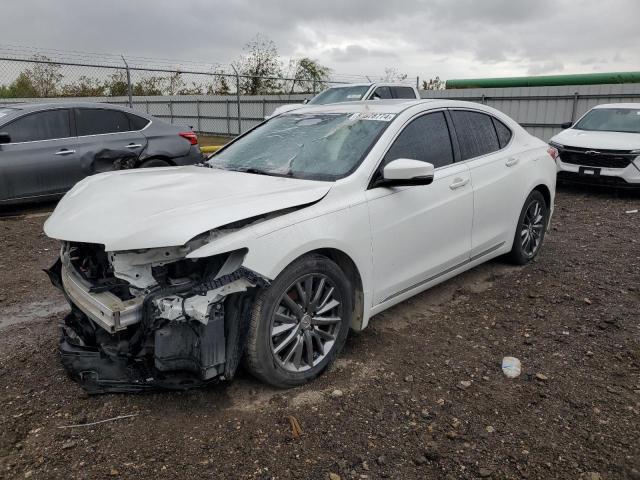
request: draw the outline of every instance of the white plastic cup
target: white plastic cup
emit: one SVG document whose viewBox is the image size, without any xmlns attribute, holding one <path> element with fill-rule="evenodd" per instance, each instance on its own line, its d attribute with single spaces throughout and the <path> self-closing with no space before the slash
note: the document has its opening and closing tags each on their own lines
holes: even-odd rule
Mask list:
<svg viewBox="0 0 640 480">
<path fill-rule="evenodd" d="M 521 373 L 521 363 L 518 358 L 508 356 L 503 358 L 502 363 L 502 370 L 505 375 L 509 378 L 517 378 Z"/>
</svg>

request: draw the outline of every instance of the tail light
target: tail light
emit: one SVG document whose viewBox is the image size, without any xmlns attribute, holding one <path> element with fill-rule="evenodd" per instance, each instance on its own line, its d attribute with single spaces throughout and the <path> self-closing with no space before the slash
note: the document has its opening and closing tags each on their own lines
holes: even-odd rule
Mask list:
<svg viewBox="0 0 640 480">
<path fill-rule="evenodd" d="M 547 150 L 547 152 L 554 161 L 559 157 L 559 152 L 557 148 L 550 146 Z"/>
<path fill-rule="evenodd" d="M 179 133 L 179 136 L 183 137 L 189 141 L 191 145 L 196 145 L 198 144 L 198 140 L 197 136 L 194 132 L 188 131 L 190 132 L 183 132 Z"/>
</svg>

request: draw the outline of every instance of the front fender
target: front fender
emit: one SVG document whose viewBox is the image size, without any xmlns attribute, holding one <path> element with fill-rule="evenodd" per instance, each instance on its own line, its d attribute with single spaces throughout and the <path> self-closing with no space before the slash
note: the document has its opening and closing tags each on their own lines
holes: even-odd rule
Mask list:
<svg viewBox="0 0 640 480">
<path fill-rule="evenodd" d="M 258 225 L 227 234 L 190 253 L 188 258 L 202 258 L 242 248 L 248 249 L 243 265 L 265 277 L 273 280 L 292 262 L 303 255 L 321 249 L 332 249 L 340 251 L 350 257 L 358 270 L 362 281 L 364 300 L 363 322 L 361 326 L 353 326 L 359 329 L 367 325 L 372 300 L 371 289 L 372 268 L 370 228 L 367 204 L 363 202 L 346 208 L 292 224 L 267 233 L 261 233 Z"/>
</svg>

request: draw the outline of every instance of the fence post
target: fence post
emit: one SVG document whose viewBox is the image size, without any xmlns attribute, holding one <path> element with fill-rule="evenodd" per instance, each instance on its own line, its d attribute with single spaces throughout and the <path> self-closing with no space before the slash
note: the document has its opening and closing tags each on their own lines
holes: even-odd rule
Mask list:
<svg viewBox="0 0 640 480">
<path fill-rule="evenodd" d="M 199 133 L 202 132 L 201 125 L 201 121 L 200 104 L 200 100 L 196 100 L 197 114 L 197 130 Z"/>
<path fill-rule="evenodd" d="M 236 93 L 237 113 L 238 131 L 238 135 L 242 134 L 241 121 L 241 114 L 240 91 L 240 84 L 239 75 L 234 65 L 231 65 L 235 73 L 236 79 Z"/>
<path fill-rule="evenodd" d="M 130 108 L 133 109 L 132 98 L 132 87 L 129 67 L 123 54 L 121 54 L 121 57 L 125 65 L 126 70 L 127 82 L 129 105 Z"/>
<path fill-rule="evenodd" d="M 146 113 L 149 114 L 149 101 L 150 100 L 146 99 Z"/>
<path fill-rule="evenodd" d="M 262 105 L 262 118 L 264 119 L 266 116 L 266 98 L 263 98 Z"/>
<path fill-rule="evenodd" d="M 173 124 L 173 104 L 172 99 L 169 99 L 169 105 L 170 119 L 170 123 Z"/>
<path fill-rule="evenodd" d="M 416 89 L 420 90 L 419 89 L 420 87 L 419 80 L 419 76 L 417 76 L 416 79 Z"/>
<path fill-rule="evenodd" d="M 314 78 L 313 83 L 313 94 L 315 97 L 316 91 L 316 81 Z"/>
<path fill-rule="evenodd" d="M 577 106 L 579 94 L 578 92 L 574 92 L 572 109 L 571 118 L 571 120 L 572 124 L 575 120 L 577 110 Z"/>
<path fill-rule="evenodd" d="M 230 114 L 230 110 L 229 99 L 225 99 L 226 107 L 226 114 L 227 132 L 227 136 L 230 136 L 230 118 L 231 120 Z"/>
<path fill-rule="evenodd" d="M 486 105 L 487 103 L 485 94 L 482 95 L 482 101 L 481 99 L 482 104 Z"/>
</svg>

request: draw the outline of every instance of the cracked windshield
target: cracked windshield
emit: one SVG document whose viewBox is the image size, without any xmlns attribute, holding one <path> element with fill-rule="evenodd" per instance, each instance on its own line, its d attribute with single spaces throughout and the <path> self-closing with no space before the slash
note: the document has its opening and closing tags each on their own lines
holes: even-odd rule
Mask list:
<svg viewBox="0 0 640 480">
<path fill-rule="evenodd" d="M 218 153 L 207 162 L 210 167 L 244 172 L 278 176 L 289 176 L 294 178 L 332 181 L 348 175 L 356 169 L 370 148 L 394 116 L 387 114 L 347 113 L 340 114 L 292 114 L 280 116 L 272 119 Z"/>
</svg>

